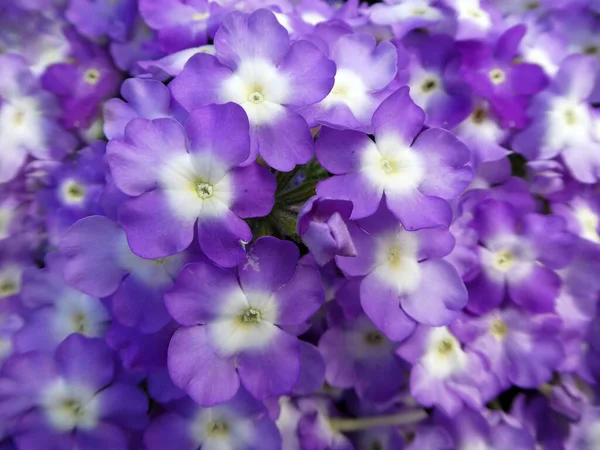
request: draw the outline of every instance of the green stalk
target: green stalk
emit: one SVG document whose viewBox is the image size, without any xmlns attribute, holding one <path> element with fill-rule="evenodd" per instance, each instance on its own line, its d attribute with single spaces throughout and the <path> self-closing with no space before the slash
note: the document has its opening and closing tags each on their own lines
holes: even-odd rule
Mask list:
<svg viewBox="0 0 600 450">
<path fill-rule="evenodd" d="M 407 425 L 419 422 L 423 420 L 427 417 L 427 413 L 423 409 L 409 412 L 396 414 L 358 418 L 330 418 L 329 423 L 331 428 L 339 432 L 354 432 L 378 427 Z"/>
</svg>

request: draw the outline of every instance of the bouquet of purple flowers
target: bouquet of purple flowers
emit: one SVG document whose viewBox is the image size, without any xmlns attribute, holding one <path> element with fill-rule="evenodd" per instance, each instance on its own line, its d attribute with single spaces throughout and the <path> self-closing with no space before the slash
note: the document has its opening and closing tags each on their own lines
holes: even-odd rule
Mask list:
<svg viewBox="0 0 600 450">
<path fill-rule="evenodd" d="M 314 0 L 0 0 L 0 450 L 599 450 L 600 441 L 600 108 L 600 0 L 387 0 L 376 4 Z"/>
</svg>

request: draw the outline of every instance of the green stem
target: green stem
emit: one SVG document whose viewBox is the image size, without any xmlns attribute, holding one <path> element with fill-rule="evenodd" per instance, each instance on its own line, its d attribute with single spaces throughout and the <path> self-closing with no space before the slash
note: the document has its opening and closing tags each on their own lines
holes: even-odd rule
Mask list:
<svg viewBox="0 0 600 450">
<path fill-rule="evenodd" d="M 427 417 L 427 413 L 423 410 L 416 410 L 414 411 L 392 415 L 375 416 L 359 418 L 346 418 L 342 419 L 338 418 L 330 418 L 329 423 L 331 428 L 339 432 L 353 432 L 372 428 L 388 426 L 396 426 L 407 425 L 422 421 Z"/>
<path fill-rule="evenodd" d="M 286 206 L 298 204 L 304 202 L 314 195 L 316 191 L 315 192 L 316 185 L 318 181 L 310 181 L 277 196 L 276 201 L 281 205 Z"/>
<path fill-rule="evenodd" d="M 298 164 L 292 171 L 288 172 L 279 172 L 276 174 L 277 184 L 277 193 L 280 193 L 286 189 L 289 184 L 293 179 L 300 169 L 302 167 Z"/>
</svg>

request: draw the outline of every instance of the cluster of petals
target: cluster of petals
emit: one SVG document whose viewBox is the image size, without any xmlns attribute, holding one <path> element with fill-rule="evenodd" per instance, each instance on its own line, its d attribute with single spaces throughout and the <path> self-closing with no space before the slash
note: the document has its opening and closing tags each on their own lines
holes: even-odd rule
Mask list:
<svg viewBox="0 0 600 450">
<path fill-rule="evenodd" d="M 273 0 L 0 0 L 0 450 L 465 450 L 600 450 L 600 2 L 593 0 L 527 1 L 509 0 Z"/>
</svg>

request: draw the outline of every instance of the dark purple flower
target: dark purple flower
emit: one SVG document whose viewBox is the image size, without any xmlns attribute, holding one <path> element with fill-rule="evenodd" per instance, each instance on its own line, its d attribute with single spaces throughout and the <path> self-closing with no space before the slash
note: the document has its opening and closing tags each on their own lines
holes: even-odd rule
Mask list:
<svg viewBox="0 0 600 450">
<path fill-rule="evenodd" d="M 541 67 L 537 65 L 523 62 L 515 64 L 514 60 L 518 55 L 519 46 L 527 28 L 521 24 L 510 28 L 499 37 L 493 46 L 479 41 L 468 41 L 460 43 L 463 59 L 463 64 L 461 68 L 461 76 L 469 82 L 475 94 L 480 96 L 490 102 L 492 111 L 501 121 L 503 128 L 523 128 L 527 121 L 526 111 L 528 103 L 528 98 L 544 89 L 547 83 L 546 77 Z"/>
<path fill-rule="evenodd" d="M 122 76 L 115 67 L 105 50 L 97 45 L 84 39 L 71 30 L 65 32 L 71 44 L 72 61 L 54 64 L 47 69 L 41 80 L 43 87 L 57 97 L 63 110 L 62 120 L 67 128 L 88 128 L 101 110 L 101 102 L 116 94 Z"/>
<path fill-rule="evenodd" d="M 298 233 L 319 265 L 324 265 L 336 255 L 345 256 L 356 256 L 356 251 L 346 225 L 352 211 L 352 203 L 345 200 L 313 197 L 306 202 L 298 216 Z"/>
</svg>

